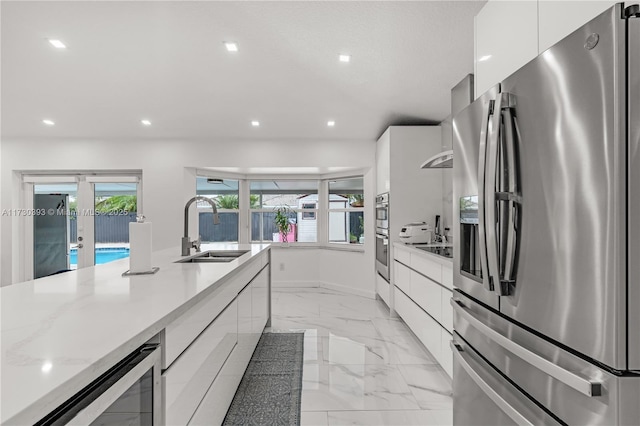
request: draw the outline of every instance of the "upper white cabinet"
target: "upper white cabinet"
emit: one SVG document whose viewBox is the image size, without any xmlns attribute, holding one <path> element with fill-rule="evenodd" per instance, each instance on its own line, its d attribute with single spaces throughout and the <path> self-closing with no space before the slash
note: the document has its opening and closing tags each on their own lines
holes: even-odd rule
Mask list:
<svg viewBox="0 0 640 426">
<path fill-rule="evenodd" d="M 489 1 L 480 11 L 475 18 L 475 92 L 476 98 L 534 58 L 538 55 L 538 26 L 537 1 Z"/>
<path fill-rule="evenodd" d="M 389 192 L 390 188 L 390 131 L 388 128 L 377 142 L 376 147 L 376 195 L 377 195 Z"/>
<path fill-rule="evenodd" d="M 596 1 L 586 0 L 564 1 L 547 0 L 525 1 L 506 1 L 492 0 L 485 5 L 475 18 L 475 94 L 476 98 L 487 90 L 507 77 L 541 53 L 617 2 L 611 1 Z"/>
<path fill-rule="evenodd" d="M 581 26 L 597 16 L 616 3 L 613 1 L 567 1 L 539 0 L 538 5 L 539 27 L 539 53 L 541 53 L 577 29 Z"/>
</svg>

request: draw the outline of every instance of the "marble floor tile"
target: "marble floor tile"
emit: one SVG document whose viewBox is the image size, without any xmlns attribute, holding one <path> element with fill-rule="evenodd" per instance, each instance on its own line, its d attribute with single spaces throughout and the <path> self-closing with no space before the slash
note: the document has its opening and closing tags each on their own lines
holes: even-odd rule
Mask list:
<svg viewBox="0 0 640 426">
<path fill-rule="evenodd" d="M 301 421 L 300 426 L 328 426 L 328 421 L 327 412 L 318 412 L 309 411 L 305 412 L 301 412 Z"/>
<path fill-rule="evenodd" d="M 420 408 L 432 410 L 439 409 L 452 409 L 452 386 L 450 378 L 439 365 L 397 365 L 398 368 L 416 399 Z"/>
<path fill-rule="evenodd" d="M 324 317 L 340 317 L 348 313 L 350 318 L 361 318 L 370 320 L 374 318 L 389 318 L 389 309 L 380 301 L 357 296 L 335 296 L 328 298 L 324 298 L 323 302 L 320 306 L 320 315 Z"/>
<path fill-rule="evenodd" d="M 330 333 L 328 337 L 321 337 L 322 355 L 323 362 L 329 364 L 345 364 L 352 365 L 359 364 L 363 365 L 376 364 L 388 364 L 389 353 L 384 339 L 380 338 L 353 336 L 348 337 Z"/>
<path fill-rule="evenodd" d="M 375 426 L 426 426 L 439 425 L 438 420 L 434 418 L 429 410 L 408 410 L 376 411 L 373 410 L 369 411 L 334 411 L 328 412 L 328 426 L 335 426 L 358 425 Z"/>
<path fill-rule="evenodd" d="M 303 373 L 302 411 L 359 410 L 386 409 L 419 409 L 418 404 L 403 378 L 395 366 L 379 365 L 310 365 L 306 364 Z"/>
<path fill-rule="evenodd" d="M 396 364 L 400 365 L 405 364 L 411 365 L 420 364 L 438 364 L 435 359 L 411 332 L 404 335 L 398 335 L 385 339 L 386 344 L 389 352 L 388 361 L 389 364 Z"/>
<path fill-rule="evenodd" d="M 347 337 L 352 336 L 357 336 L 379 338 L 379 334 L 371 321 L 366 319 L 350 318 L 348 316 L 338 317 L 287 317 L 275 316 L 272 320 L 272 328 L 280 330 L 286 329 L 297 330 L 316 329 L 319 336 L 328 337 L 330 333 Z"/>
<path fill-rule="evenodd" d="M 390 317 L 388 307 L 380 301 L 320 288 L 274 288 L 272 326 L 273 331 L 301 331 L 305 334 L 301 425 L 308 425 L 452 425 L 451 382 L 433 357 L 400 319 Z"/>
<path fill-rule="evenodd" d="M 439 426 L 452 426 L 453 422 L 453 410 L 449 409 L 450 410 L 430 410 L 430 413 L 434 420 L 434 425 Z"/>
</svg>

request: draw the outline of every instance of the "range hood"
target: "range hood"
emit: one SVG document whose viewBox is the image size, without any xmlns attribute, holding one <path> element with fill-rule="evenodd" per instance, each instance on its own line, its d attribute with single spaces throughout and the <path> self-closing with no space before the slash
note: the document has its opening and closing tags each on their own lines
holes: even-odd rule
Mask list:
<svg viewBox="0 0 640 426">
<path fill-rule="evenodd" d="M 474 79 L 473 74 L 468 74 L 455 86 L 451 89 L 451 105 L 452 117 L 465 108 L 473 102 L 474 96 Z M 421 165 L 421 169 L 430 169 L 453 168 L 453 150 L 446 150 L 430 158 Z M 443 137 L 443 147 L 451 146 L 451 141 L 446 142 Z"/>
<path fill-rule="evenodd" d="M 437 154 L 425 161 L 421 166 L 422 169 L 453 168 L 453 150 L 448 150 Z"/>
</svg>

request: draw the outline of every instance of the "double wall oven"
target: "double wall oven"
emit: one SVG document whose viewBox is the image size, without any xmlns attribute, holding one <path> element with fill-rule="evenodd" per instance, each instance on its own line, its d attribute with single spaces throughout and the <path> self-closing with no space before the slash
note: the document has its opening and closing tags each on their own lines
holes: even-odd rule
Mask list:
<svg viewBox="0 0 640 426">
<path fill-rule="evenodd" d="M 389 246 L 389 193 L 385 193 L 377 196 L 376 199 L 376 271 L 388 282 L 390 281 L 389 272 L 390 255 Z"/>
</svg>

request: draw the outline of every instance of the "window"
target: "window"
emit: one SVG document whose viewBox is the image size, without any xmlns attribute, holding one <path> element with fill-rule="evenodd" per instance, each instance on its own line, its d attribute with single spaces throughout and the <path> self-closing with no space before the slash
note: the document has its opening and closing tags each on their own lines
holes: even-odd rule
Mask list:
<svg viewBox="0 0 640 426">
<path fill-rule="evenodd" d="M 202 196 L 212 199 L 216 204 L 219 215 L 220 222 L 217 226 L 213 224 L 213 213 L 210 204 L 201 201 L 197 202 L 199 217 L 199 231 L 202 242 L 237 242 L 239 229 L 239 180 L 223 179 L 203 177 L 197 177 L 196 182 L 196 194 Z"/>
<path fill-rule="evenodd" d="M 302 206 L 303 211 L 302 212 L 302 219 L 305 220 L 316 220 L 316 212 L 314 211 L 304 211 L 307 210 L 312 209 L 316 209 L 316 203 L 303 203 Z"/>
<path fill-rule="evenodd" d="M 328 240 L 330 243 L 359 244 L 364 244 L 364 191 L 363 176 L 342 179 L 330 180 L 328 186 L 328 201 L 329 205 L 328 218 Z"/>
<path fill-rule="evenodd" d="M 318 180 L 255 180 L 250 182 L 251 230 L 251 241 L 258 242 L 265 241 L 286 242 L 317 242 L 317 220 Z M 275 220 L 278 210 L 282 211 L 289 219 L 289 231 L 284 235 L 276 225 Z"/>
</svg>

